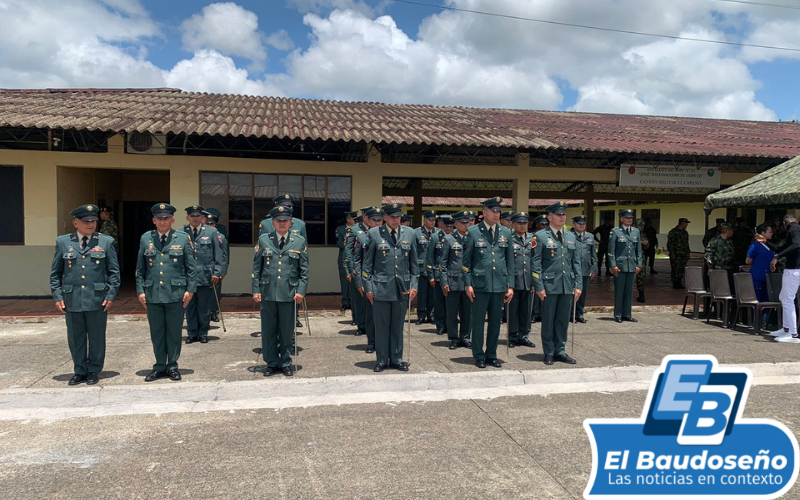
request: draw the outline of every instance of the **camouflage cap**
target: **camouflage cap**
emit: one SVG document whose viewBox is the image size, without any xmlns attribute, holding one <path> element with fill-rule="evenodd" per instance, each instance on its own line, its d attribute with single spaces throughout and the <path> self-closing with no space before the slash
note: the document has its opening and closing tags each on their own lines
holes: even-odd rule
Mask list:
<svg viewBox="0 0 800 500">
<path fill-rule="evenodd" d="M 725 222 L 720 225 L 720 231 L 732 230 L 733 228 L 733 226 L 729 223 Z"/>
</svg>

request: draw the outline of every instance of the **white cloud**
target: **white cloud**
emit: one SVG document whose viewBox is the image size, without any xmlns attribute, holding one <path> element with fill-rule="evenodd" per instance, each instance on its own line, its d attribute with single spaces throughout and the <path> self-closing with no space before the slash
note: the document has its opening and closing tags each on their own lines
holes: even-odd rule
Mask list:
<svg viewBox="0 0 800 500">
<path fill-rule="evenodd" d="M 204 7 L 201 12 L 192 16 L 181 24 L 182 40 L 185 49 L 194 52 L 205 49 L 211 49 L 227 55 L 244 57 L 251 60 L 255 69 L 262 69 L 267 57 L 266 50 L 262 43 L 262 36 L 258 29 L 258 18 L 256 14 L 243 8 L 236 4 L 228 2 L 211 4 Z"/>
<path fill-rule="evenodd" d="M 283 96 L 283 92 L 278 86 L 271 84 L 264 80 L 258 81 L 249 78 L 248 70 L 237 67 L 231 58 L 212 50 L 199 50 L 192 59 L 179 61 L 171 70 L 163 72 L 163 78 L 167 86 L 190 91 L 237 94 Z"/>
<path fill-rule="evenodd" d="M 303 14 L 309 13 L 322 14 L 326 14 L 333 10 L 344 10 L 355 11 L 367 17 L 374 17 L 377 13 L 382 12 L 383 9 L 391 0 L 381 0 L 377 7 L 370 6 L 367 2 L 360 0 L 287 0 L 287 5 L 294 8 Z"/>
<path fill-rule="evenodd" d="M 285 29 L 281 29 L 269 35 L 266 39 L 267 44 L 273 47 L 278 50 L 285 51 L 290 50 L 294 48 L 294 43 L 288 33 Z"/>
</svg>

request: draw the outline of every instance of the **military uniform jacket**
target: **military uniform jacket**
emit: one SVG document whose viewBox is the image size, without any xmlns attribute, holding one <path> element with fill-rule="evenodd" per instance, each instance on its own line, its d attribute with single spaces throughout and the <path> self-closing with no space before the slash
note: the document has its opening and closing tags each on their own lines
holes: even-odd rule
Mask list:
<svg viewBox="0 0 800 500">
<path fill-rule="evenodd" d="M 596 243 L 597 241 L 592 233 L 584 232 L 583 235 L 579 235 L 576 231 L 572 230 L 573 235 L 574 235 L 581 254 L 581 264 L 582 276 L 589 276 L 590 274 L 597 274 L 597 252 Z"/>
<path fill-rule="evenodd" d="M 347 225 L 339 225 L 335 230 L 335 235 L 337 247 L 338 247 L 340 256 L 344 253 L 346 237 L 347 233 Z"/>
<path fill-rule="evenodd" d="M 687 230 L 676 227 L 669 231 L 667 243 L 667 251 L 678 256 L 684 255 L 688 257 L 690 252 L 689 239 L 689 235 Z"/>
<path fill-rule="evenodd" d="M 563 230 L 563 243 L 560 242 L 551 227 L 536 232 L 533 243 L 533 254 L 531 260 L 532 273 L 534 288 L 536 292 L 544 290 L 548 294 L 571 294 L 576 289 L 582 291 L 581 251 L 574 233 Z"/>
<path fill-rule="evenodd" d="M 439 282 L 439 274 L 438 270 L 442 256 L 445 243 L 445 237 L 449 235 L 440 229 L 433 237 L 434 239 L 429 246 L 433 246 L 432 253 L 432 257 L 426 266 L 429 264 L 430 266 L 428 273 L 428 279 L 433 279 Z M 450 232 L 458 232 L 455 229 Z"/>
<path fill-rule="evenodd" d="M 612 229 L 609 237 L 608 256 L 609 262 L 611 267 L 618 267 L 621 272 L 635 272 L 637 267 L 642 268 L 642 263 L 641 238 L 638 228 L 631 226 L 630 231 L 630 237 L 622 227 L 616 227 Z"/>
<path fill-rule="evenodd" d="M 365 254 L 362 271 L 362 276 L 364 280 L 365 292 L 374 292 L 374 300 L 381 301 L 395 301 L 401 299 L 401 294 L 417 288 L 420 274 L 419 259 L 414 241 L 414 231 L 410 228 L 403 226 L 397 228 L 397 244 L 392 243 L 390 230 L 386 225 L 369 229 L 370 245 Z"/>
<path fill-rule="evenodd" d="M 345 242 L 345 268 L 348 275 L 352 275 L 355 274 L 354 259 L 354 247 L 356 235 L 360 232 L 365 232 L 368 230 L 361 220 L 360 222 L 349 227 Z"/>
<path fill-rule="evenodd" d="M 363 264 L 366 253 L 371 241 L 370 237 L 368 232 L 359 231 L 354 237 L 352 260 L 353 261 L 354 277 L 356 289 L 357 288 L 365 287 L 364 282 Z"/>
<path fill-rule="evenodd" d="M 437 236 L 438 228 L 433 228 L 430 233 L 424 227 L 414 228 L 416 251 L 418 258 L 418 264 L 420 271 L 420 278 L 428 280 L 435 279 L 435 273 L 433 269 L 434 253 L 435 241 Z"/>
<path fill-rule="evenodd" d="M 171 229 L 166 240 L 166 245 L 162 248 L 158 231 L 152 230 L 147 232 L 142 235 L 138 252 L 136 272 L 136 283 L 137 295 L 144 293 L 148 303 L 167 303 L 182 302 L 185 292 L 196 292 L 197 286 L 196 270 L 197 266 L 191 240 L 186 233 Z"/>
<path fill-rule="evenodd" d="M 197 264 L 196 277 L 198 286 L 210 286 L 210 280 L 212 276 L 222 276 L 223 263 L 221 243 L 218 232 L 214 228 L 207 226 L 201 224 L 198 228 L 198 237 L 194 240 L 192 225 L 185 225 L 179 230 L 188 235 L 192 243 L 195 259 Z"/>
<path fill-rule="evenodd" d="M 274 232 L 270 234 L 262 234 L 255 249 L 252 279 L 252 290 L 253 294 L 261 293 L 262 301 L 279 302 L 292 302 L 296 293 L 305 296 L 307 291 L 309 270 L 307 245 L 304 237 L 289 233 L 283 249 L 280 249 L 278 234 Z"/>
<path fill-rule="evenodd" d="M 113 238 L 96 232 L 90 237 L 85 251 L 81 251 L 79 238 L 76 233 L 58 236 L 50 276 L 50 286 L 52 295 L 55 301 L 64 301 L 67 312 L 101 311 L 103 300 L 115 301 L 117 296 L 120 284 L 120 271 Z"/>
<path fill-rule="evenodd" d="M 530 290 L 532 287 L 532 273 L 530 265 L 530 260 L 532 253 L 532 247 L 531 243 L 534 235 L 526 232 L 521 238 L 515 231 L 512 236 L 512 242 L 514 254 L 514 290 Z"/>
<path fill-rule="evenodd" d="M 229 262 L 230 254 L 230 245 L 226 237 L 220 232 L 218 232 L 218 239 L 220 243 L 222 264 L 220 271 L 220 275 L 227 275 L 228 271 Z"/>
<path fill-rule="evenodd" d="M 733 240 L 724 238 L 718 234 L 712 238 L 707 247 L 704 256 L 708 264 L 709 269 L 726 270 L 733 268 L 734 264 L 733 260 L 734 254 Z"/>
<path fill-rule="evenodd" d="M 111 237 L 115 240 L 119 240 L 118 233 L 118 227 L 116 223 L 110 217 L 107 221 L 103 222 L 102 226 L 99 231 L 101 233 Z"/>
<path fill-rule="evenodd" d="M 472 286 L 475 292 L 494 293 L 506 293 L 508 289 L 514 287 L 514 256 L 510 230 L 499 224 L 495 225 L 494 236 L 494 241 L 490 240 L 488 228 L 485 223 L 481 223 L 468 228 L 468 237 L 466 241 L 462 270 L 465 274 L 465 286 Z"/>
<path fill-rule="evenodd" d="M 440 282 L 441 286 L 449 286 L 451 291 L 465 291 L 465 286 L 464 273 L 462 267 L 465 241 L 469 236 L 468 232 L 462 237 L 458 231 L 454 231 L 450 234 L 444 236 L 444 242 L 442 245 L 440 258 L 436 272 L 436 279 Z"/>
<path fill-rule="evenodd" d="M 298 234 L 307 240 L 306 226 L 305 222 L 300 219 L 293 217 L 289 232 L 293 234 Z M 268 233 L 274 233 L 275 229 L 273 223 L 272 218 L 265 218 L 259 225 L 259 236 Z"/>
</svg>

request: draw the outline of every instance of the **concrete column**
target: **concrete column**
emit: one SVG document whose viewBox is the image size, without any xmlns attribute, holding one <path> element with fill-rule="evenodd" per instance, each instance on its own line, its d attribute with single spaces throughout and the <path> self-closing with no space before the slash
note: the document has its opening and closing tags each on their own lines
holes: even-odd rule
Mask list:
<svg viewBox="0 0 800 500">
<path fill-rule="evenodd" d="M 382 199 L 382 188 L 383 166 L 380 153 L 371 143 L 368 147 L 368 162 L 359 164 L 352 164 L 353 173 L 352 178 L 352 209 L 355 210 L 362 207 L 369 206 L 380 206 Z"/>
<path fill-rule="evenodd" d="M 513 182 L 513 202 L 512 209 L 517 212 L 528 212 L 529 197 L 530 189 L 530 174 L 531 169 L 529 165 L 529 153 L 516 153 L 517 175 Z"/>
</svg>

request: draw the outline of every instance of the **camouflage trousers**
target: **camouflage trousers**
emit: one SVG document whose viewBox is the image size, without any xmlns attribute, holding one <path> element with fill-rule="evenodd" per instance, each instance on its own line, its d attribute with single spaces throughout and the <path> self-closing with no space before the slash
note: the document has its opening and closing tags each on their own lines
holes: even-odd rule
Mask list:
<svg viewBox="0 0 800 500">
<path fill-rule="evenodd" d="M 675 260 L 670 260 L 671 272 L 671 280 L 674 282 L 680 281 L 684 278 L 685 274 L 685 269 L 688 263 L 688 258 L 681 258 L 681 256 L 676 256 Z"/>
</svg>

